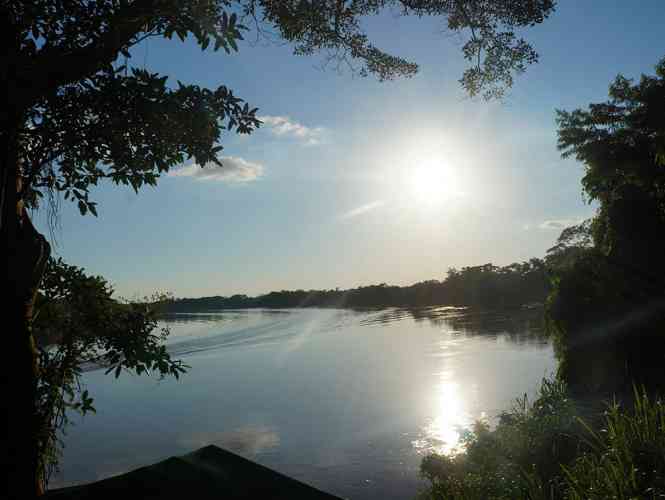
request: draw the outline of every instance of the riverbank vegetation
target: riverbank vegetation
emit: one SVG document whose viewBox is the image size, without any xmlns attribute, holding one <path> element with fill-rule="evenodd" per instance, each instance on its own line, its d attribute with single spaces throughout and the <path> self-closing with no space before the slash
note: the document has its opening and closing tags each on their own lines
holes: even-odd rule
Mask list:
<svg viewBox="0 0 665 500">
<path fill-rule="evenodd" d="M 453 500 L 495 500 L 528 499 L 532 500 L 633 499 L 662 498 L 665 493 L 665 407 L 660 399 L 653 400 L 644 389 L 636 389 L 625 405 L 615 401 L 604 403 L 597 401 L 577 402 L 571 397 L 565 384 L 559 380 L 544 380 L 537 398 L 530 403 L 526 396 L 517 400 L 514 407 L 501 415 L 494 431 L 484 422 L 477 422 L 472 430 L 468 431 L 463 440 L 464 452 L 450 456 L 430 455 L 421 463 L 421 473 L 432 485 L 419 496 L 420 500 L 448 499 Z"/>
<path fill-rule="evenodd" d="M 544 303 L 550 289 L 546 261 L 534 258 L 526 262 L 500 266 L 489 264 L 465 267 L 459 270 L 451 267 L 443 280 L 430 280 L 403 287 L 384 284 L 357 287 L 352 289 L 276 291 L 254 297 L 242 295 L 174 299 L 162 304 L 164 312 L 199 312 L 220 309 L 251 308 L 345 307 L 420 307 L 440 305 L 480 307 L 488 309 L 518 307 L 530 303 Z"/>
<path fill-rule="evenodd" d="M 665 365 L 662 354 L 665 343 L 665 265 L 662 257 L 665 253 L 665 110 L 665 58 L 657 65 L 655 76 L 643 76 L 637 84 L 619 75 L 610 87 L 608 102 L 592 104 L 587 110 L 558 111 L 559 147 L 565 156 L 573 156 L 586 166 L 582 186 L 587 199 L 599 204 L 597 214 L 587 226 L 589 242 L 568 265 L 559 268 L 555 278 L 553 291 L 548 302 L 548 314 L 560 362 L 560 376 L 578 393 L 625 391 L 635 382 L 654 390 L 665 388 Z"/>
<path fill-rule="evenodd" d="M 39 453 L 38 474 L 45 485 L 57 467 L 62 450 L 62 438 L 69 424 L 72 413 L 84 414 L 95 411 L 93 396 L 84 388 L 81 380 L 84 370 L 90 366 L 102 366 L 117 378 L 123 372 L 139 375 L 151 373 L 178 378 L 187 368 L 181 360 L 172 359 L 163 342 L 169 333 L 168 328 L 158 326 L 156 310 L 147 302 L 155 302 L 155 296 L 149 300 L 129 302 L 114 298 L 112 288 L 103 277 L 87 275 L 82 268 L 66 264 L 60 259 L 48 258 L 36 300 L 33 327 L 40 368 L 36 386 L 35 416 Z"/>
<path fill-rule="evenodd" d="M 659 396 L 665 387 L 665 269 L 662 258 L 665 249 L 665 58 L 656 67 L 656 76 L 643 76 L 637 84 L 619 75 L 610 87 L 608 102 L 591 104 L 587 110 L 558 111 L 559 146 L 565 156 L 574 156 L 586 166 L 582 189 L 589 200 L 600 204 L 595 218 L 565 230 L 551 251 L 552 290 L 546 304 L 546 318 L 560 367 L 555 381 L 544 381 L 537 399 L 529 405 L 525 395 L 512 410 L 501 415 L 493 431 L 484 423 L 477 423 L 464 439 L 464 452 L 454 456 L 429 456 L 422 461 L 422 472 L 432 485 L 421 498 L 438 499 L 603 499 L 662 498 L 665 494 L 665 408 Z"/>
</svg>

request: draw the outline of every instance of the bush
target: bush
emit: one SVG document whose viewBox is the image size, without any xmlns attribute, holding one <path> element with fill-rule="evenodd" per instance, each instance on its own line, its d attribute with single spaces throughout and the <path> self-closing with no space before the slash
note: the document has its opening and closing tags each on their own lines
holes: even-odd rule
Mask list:
<svg viewBox="0 0 665 500">
<path fill-rule="evenodd" d="M 544 498 L 542 491 L 558 488 L 562 478 L 560 463 L 569 463 L 577 456 L 579 441 L 576 437 L 585 430 L 577 419 L 577 410 L 562 381 L 544 379 L 536 400 L 531 404 L 526 396 L 518 399 L 511 410 L 502 414 L 495 429 L 491 431 L 487 423 L 477 422 L 472 430 L 464 436 L 462 445 L 464 452 L 453 456 L 431 455 L 425 457 L 421 465 L 421 474 L 430 481 L 430 488 L 421 494 L 422 499 L 478 500 L 528 498 Z"/>
<path fill-rule="evenodd" d="M 611 404 L 605 415 L 603 427 L 598 432 L 589 428 L 591 450 L 578 458 L 572 466 L 563 468 L 565 475 L 567 493 L 566 498 L 573 500 L 606 499 L 648 499 L 665 498 L 665 408 L 660 399 L 652 400 L 643 389 L 640 393 L 635 389 L 633 407 L 631 412 L 623 411 L 618 403 Z"/>
<path fill-rule="evenodd" d="M 613 401 L 603 412 L 584 410 L 568 397 L 568 391 L 562 382 L 544 380 L 538 398 L 530 405 L 525 397 L 520 399 L 512 410 L 503 414 L 493 431 L 484 423 L 477 423 L 464 439 L 465 452 L 454 456 L 429 455 L 421 463 L 421 474 L 430 481 L 430 487 L 419 495 L 421 500 L 500 500 L 507 499 L 557 500 L 646 499 L 665 498 L 665 407 L 659 399 L 650 398 L 645 390 L 634 390 L 630 411 Z"/>
</svg>

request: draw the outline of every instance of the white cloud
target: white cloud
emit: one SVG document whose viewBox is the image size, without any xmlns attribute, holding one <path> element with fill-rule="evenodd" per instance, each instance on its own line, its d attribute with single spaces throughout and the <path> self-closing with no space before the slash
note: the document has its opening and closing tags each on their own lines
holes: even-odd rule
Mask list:
<svg viewBox="0 0 665 500">
<path fill-rule="evenodd" d="M 340 220 L 344 220 L 356 217 L 376 209 L 384 205 L 384 202 L 380 200 L 378 200 L 362 205 L 351 210 L 343 214 L 339 218 Z"/>
<path fill-rule="evenodd" d="M 233 183 L 244 183 L 254 181 L 263 175 L 263 166 L 257 163 L 251 162 L 239 157 L 227 156 L 223 156 L 219 158 L 223 165 L 221 167 L 212 163 L 209 163 L 202 167 L 193 163 L 176 169 L 169 172 L 168 176 L 179 177 L 192 177 L 199 180 L 206 181 L 217 181 Z"/>
<path fill-rule="evenodd" d="M 309 146 L 321 144 L 324 138 L 326 129 L 322 127 L 309 127 L 293 120 L 286 116 L 273 116 L 267 115 L 258 117 L 270 131 L 274 135 L 280 137 L 287 137 L 295 139 Z"/>
<path fill-rule="evenodd" d="M 562 230 L 568 227 L 581 223 L 585 219 L 579 218 L 573 218 L 567 219 L 557 219 L 547 220 L 538 225 L 538 228 L 544 230 Z"/>
</svg>

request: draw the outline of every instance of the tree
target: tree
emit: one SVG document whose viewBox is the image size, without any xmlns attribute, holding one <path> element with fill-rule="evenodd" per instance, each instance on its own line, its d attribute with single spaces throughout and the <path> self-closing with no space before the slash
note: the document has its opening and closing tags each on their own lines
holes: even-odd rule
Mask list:
<svg viewBox="0 0 665 500">
<path fill-rule="evenodd" d="M 559 146 L 565 156 L 573 155 L 584 164 L 583 190 L 589 199 L 600 203 L 597 215 L 584 227 L 565 230 L 559 242 L 582 235 L 576 255 L 557 271 L 554 290 L 549 300 L 549 316 L 556 335 L 558 353 L 561 361 L 559 372 L 574 389 L 582 391 L 622 391 L 635 382 L 653 389 L 662 389 L 665 376 L 665 245 L 665 172 L 663 161 L 665 138 L 665 58 L 656 67 L 655 76 L 642 75 L 639 84 L 619 75 L 609 88 L 608 102 L 592 104 L 586 110 L 558 111 Z"/>
<path fill-rule="evenodd" d="M 401 58 L 389 55 L 372 45 L 360 25 L 361 18 L 391 7 L 406 15 L 440 15 L 446 17 L 449 30 L 469 30 L 472 36 L 462 50 L 473 65 L 463 76 L 462 83 L 471 95 L 499 96 L 512 82 L 512 75 L 521 72 L 538 58 L 530 44 L 515 35 L 515 30 L 542 22 L 554 9 L 554 0 L 361 0 L 350 2 L 343 0 L 1 0 L 0 5 L 0 37 L 4 51 L 0 74 L 3 91 L 0 109 L 0 236 L 6 259 L 5 277 L 6 289 L 5 345 L 12 363 L 5 366 L 4 380 L 9 433 L 4 464 L 12 497 L 30 498 L 38 489 L 38 446 L 35 438 L 39 424 L 35 409 L 39 363 L 32 333 L 33 309 L 39 283 L 50 256 L 50 244 L 33 227 L 27 209 L 38 208 L 45 198 L 61 195 L 75 202 L 82 214 L 96 214 L 97 208 L 90 189 L 103 179 L 135 188 L 155 184 L 159 175 L 190 158 L 200 165 L 220 163 L 221 140 L 226 132 L 249 133 L 259 126 L 255 110 L 223 86 L 213 90 L 187 84 L 167 85 L 167 77 L 119 64 L 135 45 L 149 37 L 192 38 L 204 49 L 234 51 L 246 28 L 241 22 L 253 23 L 258 30 L 273 29 L 285 40 L 293 44 L 296 55 L 324 51 L 329 61 L 361 65 L 356 71 L 384 79 L 415 74 L 418 66 Z"/>
<path fill-rule="evenodd" d="M 594 219 L 588 219 L 580 223 L 563 229 L 554 246 L 547 250 L 545 261 L 548 267 L 555 272 L 562 269 L 571 266 L 587 250 L 593 246 L 592 226 Z"/>
</svg>

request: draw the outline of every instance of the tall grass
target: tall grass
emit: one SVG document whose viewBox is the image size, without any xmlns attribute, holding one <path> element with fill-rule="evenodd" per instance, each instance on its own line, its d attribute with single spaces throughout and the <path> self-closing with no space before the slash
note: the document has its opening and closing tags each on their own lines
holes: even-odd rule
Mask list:
<svg viewBox="0 0 665 500">
<path fill-rule="evenodd" d="M 610 405 L 605 415 L 604 426 L 598 430 L 588 428 L 590 451 L 581 456 L 570 466 L 563 466 L 567 490 L 567 498 L 572 500 L 593 499 L 634 499 L 665 498 L 665 408 L 659 399 L 652 400 L 644 390 L 635 389 L 633 407 L 628 413 L 616 402 Z"/>
<path fill-rule="evenodd" d="M 569 398 L 565 385 L 561 381 L 543 380 L 539 394 L 532 403 L 525 397 L 518 399 L 511 410 L 501 415 L 495 429 L 491 430 L 486 423 L 479 422 L 468 432 L 463 441 L 465 452 L 454 456 L 429 455 L 421 464 L 421 474 L 429 480 L 431 486 L 418 497 L 422 499 L 477 500 L 527 499 L 531 500 L 634 499 L 665 498 L 665 407 L 659 400 L 651 400 L 644 390 L 635 390 L 631 407 L 628 411 L 615 401 L 602 412 L 585 410 Z"/>
</svg>

